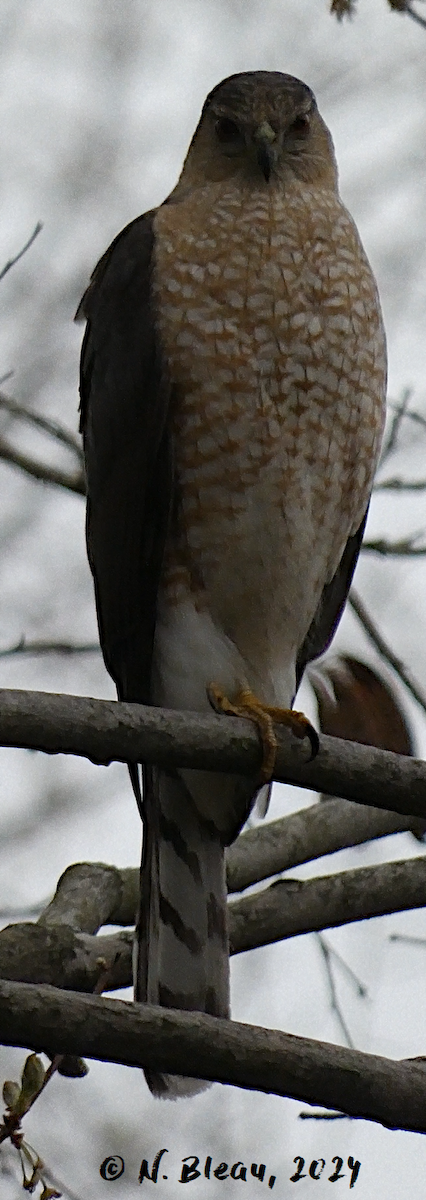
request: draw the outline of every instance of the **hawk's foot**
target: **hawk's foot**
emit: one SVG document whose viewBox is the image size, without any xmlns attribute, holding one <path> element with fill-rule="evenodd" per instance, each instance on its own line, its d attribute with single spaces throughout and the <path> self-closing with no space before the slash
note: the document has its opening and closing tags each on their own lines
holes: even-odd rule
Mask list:
<svg viewBox="0 0 426 1200">
<path fill-rule="evenodd" d="M 219 686 L 213 683 L 207 689 L 208 698 L 214 709 L 218 712 L 250 719 L 255 722 L 262 742 L 263 758 L 260 774 L 260 784 L 270 782 L 273 777 L 277 750 L 277 740 L 274 724 L 284 724 L 299 740 L 308 737 L 311 745 L 311 760 L 318 754 L 319 744 L 318 734 L 306 716 L 300 712 L 265 704 L 254 695 L 249 688 L 242 688 L 232 703 Z"/>
</svg>

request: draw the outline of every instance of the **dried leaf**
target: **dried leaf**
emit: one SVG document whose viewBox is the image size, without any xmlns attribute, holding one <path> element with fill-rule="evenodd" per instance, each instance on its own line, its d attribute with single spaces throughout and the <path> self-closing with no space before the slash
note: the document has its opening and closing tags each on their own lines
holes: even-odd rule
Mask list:
<svg viewBox="0 0 426 1200">
<path fill-rule="evenodd" d="M 317 699 L 320 726 L 323 733 L 333 736 L 407 755 L 413 754 L 413 742 L 406 719 L 392 689 L 373 669 L 357 659 L 349 656 L 342 656 L 312 672 L 311 683 Z"/>
</svg>

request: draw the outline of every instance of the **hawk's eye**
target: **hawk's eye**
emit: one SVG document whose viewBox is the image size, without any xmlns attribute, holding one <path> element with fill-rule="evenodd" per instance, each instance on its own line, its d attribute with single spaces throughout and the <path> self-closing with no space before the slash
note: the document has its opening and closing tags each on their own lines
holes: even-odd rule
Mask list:
<svg viewBox="0 0 426 1200">
<path fill-rule="evenodd" d="M 290 131 L 295 133 L 300 136 L 306 135 L 309 129 L 309 117 L 307 114 L 301 115 L 297 116 L 291 125 Z"/>
<path fill-rule="evenodd" d="M 234 145 L 243 140 L 243 136 L 237 124 L 231 119 L 227 117 L 221 117 L 216 122 L 215 129 L 219 142 L 226 144 L 234 144 Z"/>
</svg>

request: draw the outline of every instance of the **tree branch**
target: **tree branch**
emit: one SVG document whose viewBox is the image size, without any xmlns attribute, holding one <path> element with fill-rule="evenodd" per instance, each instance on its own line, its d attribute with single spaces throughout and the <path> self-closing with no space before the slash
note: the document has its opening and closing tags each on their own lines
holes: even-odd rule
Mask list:
<svg viewBox="0 0 426 1200">
<path fill-rule="evenodd" d="M 130 986 L 132 981 L 132 956 L 133 934 L 127 931 L 120 934 L 96 936 L 97 929 L 108 924 L 134 924 L 139 892 L 139 873 L 136 868 L 123 870 L 101 864 L 86 863 L 69 867 L 59 882 L 56 896 L 36 923 L 25 922 L 9 926 L 0 933 L 0 976 L 13 980 L 40 983 L 92 993 L 102 976 L 104 990 Z M 303 881 L 288 878 L 274 883 L 266 889 L 230 903 L 228 907 L 231 954 L 236 954 L 304 934 L 426 905 L 426 858 L 419 858 L 351 870 Z"/>
<path fill-rule="evenodd" d="M 0 391 L 0 408 L 4 409 L 12 416 L 42 431 L 55 440 L 63 444 L 75 454 L 83 466 L 84 457 L 80 438 L 60 423 L 28 408 Z"/>
<path fill-rule="evenodd" d="M 352 846 L 410 829 L 417 836 L 423 832 L 423 823 L 380 809 L 369 808 L 333 798 L 272 822 L 265 823 L 240 835 L 227 852 L 227 883 L 229 893 L 240 892 L 252 885 L 301 864 Z"/>
<path fill-rule="evenodd" d="M 394 416 L 388 441 L 381 453 L 379 469 L 390 454 L 396 449 L 400 427 L 403 420 L 408 420 L 418 425 L 424 430 L 426 429 L 426 417 L 415 410 L 408 409 L 408 403 L 412 395 L 412 389 L 409 388 L 404 391 L 401 402 L 397 404 L 389 402 L 388 407 L 394 412 Z"/>
<path fill-rule="evenodd" d="M 424 556 L 426 553 L 426 545 L 419 546 L 415 544 L 418 537 L 423 535 L 418 534 L 411 537 L 392 542 L 386 539 L 378 539 L 370 541 L 363 541 L 361 549 L 365 552 L 375 553 L 383 557 L 393 556 L 394 557 L 411 557 Z"/>
<path fill-rule="evenodd" d="M 422 27 L 426 29 L 426 18 L 421 17 L 413 7 L 410 0 L 388 0 L 388 4 L 391 10 L 396 11 L 409 16 Z M 340 21 L 345 17 L 351 18 L 355 14 L 356 8 L 356 0 L 330 0 L 330 11 Z"/>
<path fill-rule="evenodd" d="M 341 1110 L 354 1116 L 379 1122 L 387 1127 L 426 1132 L 426 1071 L 422 1063 L 406 1061 L 396 1063 L 384 1058 L 259 1027 L 215 1018 L 199 1013 L 187 1013 L 90 996 L 37 985 L 2 982 L 0 986 L 0 1020 L 3 1044 L 30 1047 L 39 1052 L 54 1044 L 56 1053 L 78 1055 L 155 1071 L 182 1074 L 289 1097 L 312 1104 Z"/>
<path fill-rule="evenodd" d="M 412 6 L 412 4 L 407 0 L 404 11 L 416 22 L 423 28 L 426 29 L 426 18 L 420 16 Z"/>
<path fill-rule="evenodd" d="M 375 484 L 373 488 L 374 492 L 386 490 L 401 491 L 426 491 L 426 480 L 405 480 L 398 477 L 394 477 Z"/>
<path fill-rule="evenodd" d="M 133 931 L 127 930 L 111 935 L 91 935 L 75 932 L 70 926 L 62 925 L 46 927 L 38 923 L 20 923 L 9 926 L 0 932 L 0 977 L 16 981 L 43 984 L 90 994 L 95 991 L 102 975 L 104 985 L 102 990 L 107 991 L 130 987 L 132 983 L 132 969 Z"/>
<path fill-rule="evenodd" d="M 426 858 L 417 858 L 350 870 L 304 881 L 289 879 L 276 881 L 269 887 L 230 904 L 231 953 L 239 953 L 305 933 L 321 930 L 408 909 L 425 907 L 426 903 Z"/>
<path fill-rule="evenodd" d="M 70 753 L 85 757 L 96 763 L 123 762 L 158 762 L 166 768 L 189 767 L 225 772 L 239 772 L 257 779 L 261 758 L 258 734 L 252 722 L 228 716 L 194 714 L 76 696 L 3 689 L 0 693 L 0 745 L 37 749 L 49 753 Z M 322 735 L 319 739 L 319 751 L 314 759 L 307 761 L 308 747 L 281 727 L 277 727 L 278 748 L 274 775 L 276 779 L 371 806 L 414 816 L 426 817 L 426 764 L 416 759 Z"/>
<path fill-rule="evenodd" d="M 38 235 L 41 231 L 43 227 L 42 223 L 38 221 L 32 233 L 27 241 L 21 249 L 12 259 L 8 260 L 4 266 L 0 271 L 0 279 L 1 281 L 11 268 L 20 260 L 30 247 Z"/>
<path fill-rule="evenodd" d="M 61 487 L 80 495 L 85 495 L 85 483 L 83 473 L 79 471 L 72 474 L 55 467 L 51 467 L 28 455 L 12 447 L 4 438 L 0 436 L 0 459 L 16 467 L 39 481 Z"/>
<path fill-rule="evenodd" d="M 357 616 L 369 638 L 385 661 L 391 666 L 412 696 L 426 713 L 426 694 L 398 656 L 394 654 L 391 648 L 385 640 L 370 615 L 358 593 L 351 587 L 348 599 L 350 605 Z"/>
<path fill-rule="evenodd" d="M 48 928 L 55 926 L 71 927 L 76 931 L 87 934 L 93 934 L 102 926 L 108 924 L 134 925 L 139 889 L 139 870 L 135 868 L 120 869 L 101 863 L 76 863 L 67 868 L 58 882 L 55 894 L 38 919 L 38 924 Z"/>
<path fill-rule="evenodd" d="M 335 1016 L 339 1024 L 343 1038 L 348 1047 L 355 1048 L 353 1040 L 342 1009 L 339 1002 L 332 964 L 333 950 L 328 945 L 325 939 L 318 932 L 317 939 L 321 954 L 328 986 L 330 1002 L 330 1009 Z"/>
<path fill-rule="evenodd" d="M 99 652 L 100 648 L 99 643 L 77 643 L 59 642 L 40 640 L 27 642 L 24 636 L 13 645 L 0 650 L 0 658 L 10 657 L 19 654 L 34 656 L 49 654 L 68 655 Z"/>
<path fill-rule="evenodd" d="M 390 402 L 388 406 L 390 411 L 393 411 L 393 416 L 390 425 L 389 431 L 386 431 L 381 450 L 379 465 L 379 470 L 387 460 L 396 448 L 401 425 L 407 414 L 408 404 L 412 395 L 412 388 L 405 388 L 402 394 L 401 399 L 398 403 L 394 403 Z"/>
</svg>

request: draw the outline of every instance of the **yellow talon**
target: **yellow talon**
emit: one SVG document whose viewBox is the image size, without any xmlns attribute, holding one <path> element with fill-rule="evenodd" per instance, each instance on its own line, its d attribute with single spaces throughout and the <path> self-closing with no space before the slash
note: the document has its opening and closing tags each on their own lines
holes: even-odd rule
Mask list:
<svg viewBox="0 0 426 1200">
<path fill-rule="evenodd" d="M 262 744 L 263 756 L 260 774 L 260 784 L 272 781 L 277 751 L 277 739 L 273 723 L 285 725 L 299 740 L 308 737 L 311 745 L 311 760 L 318 753 L 319 745 L 318 734 L 304 714 L 293 710 L 265 704 L 254 695 L 249 688 L 242 688 L 237 695 L 235 701 L 231 702 L 219 686 L 213 682 L 207 690 L 208 697 L 212 706 L 217 712 L 247 718 L 254 721 L 258 729 Z"/>
</svg>

